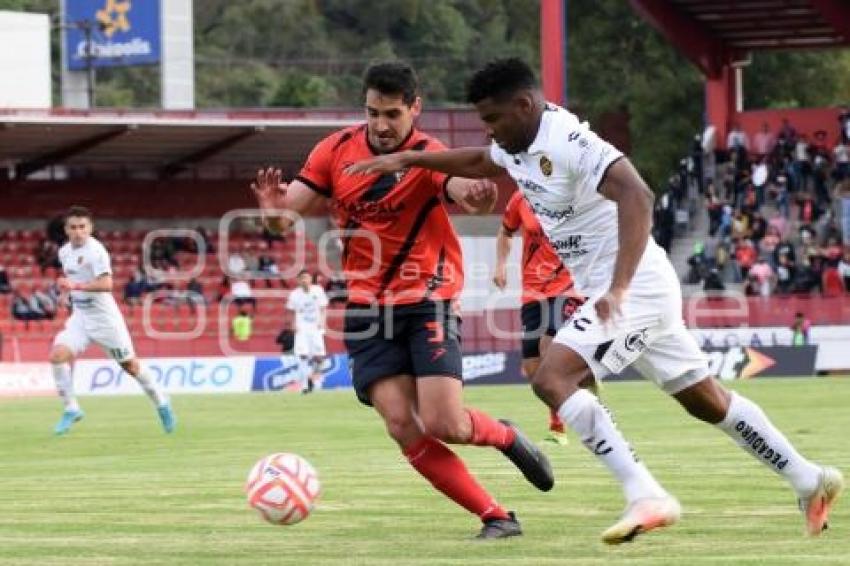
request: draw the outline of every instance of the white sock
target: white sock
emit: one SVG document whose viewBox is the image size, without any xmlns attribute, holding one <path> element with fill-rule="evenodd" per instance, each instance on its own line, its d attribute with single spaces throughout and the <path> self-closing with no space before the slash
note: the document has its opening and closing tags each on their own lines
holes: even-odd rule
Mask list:
<svg viewBox="0 0 850 566">
<path fill-rule="evenodd" d="M 52 366 L 53 375 L 56 385 L 58 393 L 62 400 L 65 411 L 79 411 L 80 407 L 75 396 L 73 382 L 70 369 L 70 364 L 66 363 L 54 363 Z"/>
<path fill-rule="evenodd" d="M 609 412 L 591 392 L 580 388 L 566 400 L 558 410 L 558 414 L 580 437 L 583 443 L 612 473 L 621 482 L 626 499 L 629 503 L 642 498 L 667 496 L 666 492 L 654 478 L 643 463 L 639 461 L 613 421 Z"/>
<path fill-rule="evenodd" d="M 743 449 L 787 480 L 800 496 L 808 496 L 816 489 L 820 474 L 820 468 L 800 455 L 787 439 L 770 421 L 757 404 L 731 391 L 730 405 L 725 419 L 716 425 L 728 435 Z"/>
<path fill-rule="evenodd" d="M 140 364 L 140 370 L 138 375 L 134 376 L 144 391 L 157 407 L 161 406 L 167 403 L 168 399 L 162 389 L 156 386 L 153 379 L 144 366 Z"/>
</svg>

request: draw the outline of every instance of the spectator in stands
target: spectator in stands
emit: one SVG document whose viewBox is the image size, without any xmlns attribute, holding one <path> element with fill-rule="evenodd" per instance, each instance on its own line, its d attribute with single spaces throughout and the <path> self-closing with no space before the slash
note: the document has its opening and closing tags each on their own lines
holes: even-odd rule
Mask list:
<svg viewBox="0 0 850 566">
<path fill-rule="evenodd" d="M 657 237 L 657 243 L 669 254 L 673 238 L 675 225 L 675 215 L 676 209 L 674 201 L 669 191 L 662 194 L 662 196 L 656 200 L 654 215 L 654 225 Z"/>
<path fill-rule="evenodd" d="M 717 268 L 711 268 L 708 272 L 705 278 L 703 289 L 705 292 L 718 291 L 724 291 L 725 287 L 721 279 L 720 274 Z"/>
<path fill-rule="evenodd" d="M 752 181 L 752 186 L 755 193 L 755 203 L 752 210 L 757 210 L 765 203 L 765 194 L 768 180 L 770 175 L 768 163 L 766 158 L 762 158 L 761 160 L 753 164 L 751 177 Z"/>
<path fill-rule="evenodd" d="M 847 178 L 850 178 L 850 142 L 840 141 L 833 149 L 834 168 L 832 174 L 833 178 L 836 182 L 840 182 Z"/>
<path fill-rule="evenodd" d="M 850 108 L 843 106 L 838 117 L 841 142 L 850 146 Z"/>
<path fill-rule="evenodd" d="M 806 318 L 803 312 L 797 312 L 791 326 L 792 334 L 792 346 L 801 346 L 809 344 L 809 336 L 811 325 L 811 321 Z"/>
<path fill-rule="evenodd" d="M 749 151 L 749 139 L 746 133 L 742 130 L 740 125 L 738 122 L 734 122 L 732 128 L 727 136 L 727 148 L 730 150 L 734 149 L 739 150 Z"/>
<path fill-rule="evenodd" d="M 733 222 L 731 235 L 734 241 L 748 238 L 750 234 L 749 223 L 749 215 L 741 210 L 737 210 Z"/>
<path fill-rule="evenodd" d="M 778 264 L 776 268 L 776 276 L 777 282 L 776 287 L 777 293 L 785 295 L 790 293 L 794 289 L 794 285 L 796 277 L 796 265 L 791 256 L 784 254 L 780 254 Z"/>
<path fill-rule="evenodd" d="M 37 286 L 35 286 L 30 301 L 37 308 L 37 312 L 40 312 L 43 319 L 53 320 L 57 313 L 58 305 L 48 293 Z"/>
<path fill-rule="evenodd" d="M 735 251 L 735 256 L 740 272 L 740 277 L 739 281 L 746 279 L 750 270 L 755 264 L 758 257 L 758 252 L 752 240 L 748 238 L 740 241 Z"/>
<path fill-rule="evenodd" d="M 259 261 L 257 255 L 252 252 L 250 247 L 247 245 L 243 248 L 242 255 L 245 265 L 245 272 L 252 277 L 257 277 L 259 273 Z"/>
<path fill-rule="evenodd" d="M 838 272 L 841 277 L 846 291 L 850 293 L 850 247 L 844 248 L 843 256 L 838 265 Z"/>
<path fill-rule="evenodd" d="M 218 287 L 215 300 L 217 303 L 222 301 L 225 297 L 229 295 L 231 286 L 230 279 L 227 275 L 224 275 L 221 280 Z"/>
<path fill-rule="evenodd" d="M 779 231 L 774 225 L 768 225 L 765 237 L 759 242 L 759 255 L 765 257 L 773 259 L 776 248 L 781 240 Z M 773 265 L 777 265 L 774 260 Z"/>
<path fill-rule="evenodd" d="M 812 176 L 816 198 L 819 207 L 824 208 L 828 206 L 831 201 L 827 186 L 827 181 L 829 177 L 830 159 L 830 153 L 826 146 L 826 132 L 823 130 L 818 130 L 815 134 L 815 139 L 810 148 L 810 153 L 812 165 Z"/>
<path fill-rule="evenodd" d="M 710 179 L 707 182 L 705 194 L 705 204 L 708 212 L 709 220 L 709 235 L 714 236 L 719 228 L 721 223 L 723 208 L 723 204 L 718 194 L 714 181 Z"/>
<path fill-rule="evenodd" d="M 775 187 L 776 193 L 776 205 L 781 216 L 787 220 L 790 216 L 790 196 L 788 184 L 788 176 L 785 174 L 781 174 L 776 177 Z"/>
<path fill-rule="evenodd" d="M 796 253 L 794 245 L 786 238 L 779 243 L 774 250 L 774 265 L 779 265 L 782 256 L 787 256 L 792 262 L 796 262 Z"/>
<path fill-rule="evenodd" d="M 45 239 L 40 242 L 36 255 L 36 263 L 40 266 L 42 275 L 44 275 L 49 268 L 59 269 L 61 266 L 58 257 L 58 245 L 54 242 L 48 239 Z"/>
<path fill-rule="evenodd" d="M 124 293 L 124 302 L 130 306 L 136 306 L 141 304 L 142 297 L 146 289 L 146 283 L 140 270 L 136 269 L 125 285 L 123 295 Z"/>
<path fill-rule="evenodd" d="M 252 312 L 256 314 L 257 302 L 249 283 L 246 279 L 241 278 L 232 283 L 231 289 L 231 293 L 233 297 L 233 303 L 240 307 L 250 304 L 252 308 Z"/>
<path fill-rule="evenodd" d="M 798 138 L 794 147 L 793 156 L 794 190 L 800 192 L 808 191 L 808 180 L 811 175 L 811 166 L 809 152 L 809 146 L 807 136 L 803 135 Z"/>
<path fill-rule="evenodd" d="M 827 241 L 826 245 L 823 250 L 823 254 L 827 267 L 833 268 L 837 267 L 844 254 L 844 250 L 839 238 L 835 236 L 830 236 Z"/>
<path fill-rule="evenodd" d="M 188 281 L 186 288 L 186 301 L 192 314 L 196 312 L 197 307 L 206 306 L 206 300 L 203 293 L 203 288 L 201 283 L 194 277 Z"/>
<path fill-rule="evenodd" d="M 252 334 L 252 319 L 247 310 L 244 307 L 239 310 L 238 316 L 234 317 L 231 323 L 231 333 L 235 340 L 239 342 L 244 342 L 250 339 Z"/>
<path fill-rule="evenodd" d="M 724 205 L 722 212 L 720 225 L 718 232 L 719 236 L 724 237 L 730 236 L 732 231 L 733 221 L 733 210 L 731 206 L 727 204 L 728 205 Z"/>
<path fill-rule="evenodd" d="M 32 320 L 37 320 L 38 316 L 31 310 L 29 297 L 25 296 L 21 291 L 13 289 L 11 305 L 11 312 L 13 319 L 28 322 Z"/>
<path fill-rule="evenodd" d="M 690 268 L 686 277 L 686 284 L 696 284 L 702 281 L 706 274 L 708 267 L 705 252 L 705 247 L 703 242 L 699 241 L 694 244 L 693 253 L 688 260 Z"/>
<path fill-rule="evenodd" d="M 232 252 L 228 259 L 228 275 L 235 277 L 240 276 L 246 271 L 246 263 L 240 252 Z"/>
<path fill-rule="evenodd" d="M 758 246 L 763 238 L 766 236 L 767 228 L 767 223 L 766 221 L 760 212 L 757 211 L 752 214 L 750 226 L 750 237 L 755 245 Z"/>
<path fill-rule="evenodd" d="M 166 269 L 168 266 L 179 267 L 179 264 L 176 258 L 176 249 L 172 238 L 157 237 L 152 243 L 148 252 L 151 265 L 158 269 Z"/>
<path fill-rule="evenodd" d="M 265 279 L 267 288 L 272 288 L 276 279 L 279 277 L 279 268 L 273 257 L 263 252 L 258 259 L 258 273 Z"/>
<path fill-rule="evenodd" d="M 785 156 L 790 155 L 797 142 L 797 133 L 794 127 L 789 122 L 787 118 L 783 118 L 781 127 L 777 137 L 777 145 L 779 148 L 782 155 Z"/>
<path fill-rule="evenodd" d="M 48 221 L 46 229 L 46 236 L 48 240 L 56 244 L 57 248 L 62 246 L 67 240 L 67 236 L 65 232 L 65 216 L 64 214 L 53 217 Z"/>
<path fill-rule="evenodd" d="M 4 266 L 0 265 L 0 294 L 6 294 L 11 293 L 12 289 L 8 274 Z"/>
<path fill-rule="evenodd" d="M 187 238 L 184 246 L 187 251 L 197 254 L 200 253 L 210 254 L 215 253 L 215 245 L 214 245 L 207 229 L 202 226 L 198 225 L 195 229 L 196 236 Z M 202 250 L 198 250 L 198 241 L 202 242 Z"/>
<path fill-rule="evenodd" d="M 776 278 L 773 269 L 764 257 L 761 257 L 751 269 L 748 274 L 748 282 L 752 281 L 757 295 L 766 297 L 771 296 L 773 284 Z"/>
<path fill-rule="evenodd" d="M 760 158 L 766 157 L 772 153 L 775 143 L 775 139 L 767 122 L 763 122 L 760 131 L 755 134 L 753 141 L 753 149 L 756 156 Z"/>
</svg>

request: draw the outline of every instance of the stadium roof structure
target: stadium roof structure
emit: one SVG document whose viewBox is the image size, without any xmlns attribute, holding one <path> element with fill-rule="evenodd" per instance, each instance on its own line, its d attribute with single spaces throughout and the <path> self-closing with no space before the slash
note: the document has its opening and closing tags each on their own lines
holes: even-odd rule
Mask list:
<svg viewBox="0 0 850 566">
<path fill-rule="evenodd" d="M 89 173 L 100 171 L 120 171 L 124 177 L 168 179 L 201 166 L 209 170 L 222 169 L 244 173 L 266 164 L 287 165 L 300 163 L 319 139 L 335 130 L 362 121 L 362 112 L 328 110 L 286 111 L 180 112 L 90 111 L 55 110 L 45 111 L 0 109 L 0 167 L 6 166 L 16 179 L 25 179 L 31 174 L 56 166 L 84 169 Z"/>
<path fill-rule="evenodd" d="M 630 0 L 630 4 L 639 15 L 663 34 L 671 44 L 700 69 L 706 79 L 706 102 L 708 119 L 717 129 L 723 140 L 735 113 L 741 111 L 738 95 L 740 84 L 740 66 L 746 62 L 749 52 L 760 50 L 825 48 L 850 47 L 850 0 Z"/>
<path fill-rule="evenodd" d="M 633 7 L 642 17 L 660 31 L 707 76 L 717 75 L 725 58 L 742 59 L 748 51 L 768 49 L 791 49 L 850 46 L 850 3 L 845 0 L 630 0 Z"/>
</svg>

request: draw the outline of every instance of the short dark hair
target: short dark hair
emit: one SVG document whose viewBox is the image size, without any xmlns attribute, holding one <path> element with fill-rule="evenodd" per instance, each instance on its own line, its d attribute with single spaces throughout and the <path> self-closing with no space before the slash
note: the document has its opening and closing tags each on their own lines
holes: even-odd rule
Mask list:
<svg viewBox="0 0 850 566">
<path fill-rule="evenodd" d="M 67 211 L 65 215 L 66 222 L 69 217 L 87 218 L 92 221 L 93 217 L 91 210 L 86 207 L 75 205 L 70 207 Z"/>
<path fill-rule="evenodd" d="M 385 95 L 401 95 L 403 102 L 409 106 L 413 104 L 418 94 L 418 79 L 414 70 L 407 64 L 401 61 L 390 61 L 371 65 L 364 74 L 362 92 L 364 98 L 368 89 L 373 89 Z"/>
<path fill-rule="evenodd" d="M 301 278 L 300 277 L 305 274 L 310 275 L 312 279 L 312 275 L 309 270 L 305 269 L 301 269 L 303 270 L 300 270 L 297 276 L 297 277 Z"/>
<path fill-rule="evenodd" d="M 475 104 L 486 98 L 502 99 L 514 94 L 519 90 L 536 88 L 538 84 L 533 71 L 525 62 L 518 58 L 513 57 L 493 60 L 473 74 L 467 85 L 467 99 L 469 103 Z"/>
</svg>

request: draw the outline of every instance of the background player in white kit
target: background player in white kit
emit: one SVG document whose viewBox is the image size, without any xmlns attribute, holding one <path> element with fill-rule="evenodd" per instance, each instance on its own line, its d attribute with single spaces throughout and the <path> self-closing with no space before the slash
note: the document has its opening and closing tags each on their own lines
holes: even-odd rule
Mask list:
<svg viewBox="0 0 850 566">
<path fill-rule="evenodd" d="M 322 362 L 326 355 L 324 336 L 326 324 L 326 309 L 328 305 L 328 299 L 323 289 L 318 285 L 314 284 L 312 275 L 306 270 L 302 270 L 298 276 L 298 286 L 290 292 L 286 305 L 287 309 L 294 311 L 295 315 L 295 329 L 294 352 L 301 360 L 302 366 L 306 366 L 306 382 L 302 383 L 302 393 L 312 392 L 314 385 L 314 381 L 319 375 Z"/>
<path fill-rule="evenodd" d="M 589 299 L 558 332 L 533 379 L 534 392 L 578 434 L 586 446 L 620 480 L 628 504 L 622 518 L 602 534 L 605 543 L 630 542 L 637 534 L 677 522 L 680 512 L 679 503 L 663 489 L 633 453 L 607 411 L 593 394 L 578 387 L 589 368 L 598 380 L 632 365 L 674 398 L 694 417 L 717 426 L 744 450 L 787 480 L 794 489 L 810 536 L 824 531 L 829 511 L 844 485 L 838 469 L 816 465 L 802 456 L 754 403 L 710 378 L 707 361 L 681 319 L 681 290 L 674 270 L 662 249 L 650 238 L 653 196 L 628 159 L 566 110 L 546 102 L 529 67 L 517 58 L 494 61 L 476 73 L 469 83 L 468 100 L 475 105 L 493 142 L 490 147 L 431 152 L 400 152 L 371 159 L 350 167 L 348 172 L 387 173 L 419 166 L 462 177 L 492 177 L 507 172 L 518 184 L 555 249 L 575 279 L 577 291 Z"/>
<path fill-rule="evenodd" d="M 61 292 L 70 292 L 72 312 L 63 329 L 55 338 L 49 357 L 58 392 L 64 403 L 64 413 L 55 428 L 55 434 L 64 434 L 84 416 L 74 393 L 71 364 L 92 342 L 96 343 L 129 374 L 134 377 L 155 405 L 164 430 L 169 433 L 173 431 L 176 421 L 169 401 L 141 365 L 136 357 L 128 329 L 112 293 L 113 281 L 109 254 L 103 245 L 92 235 L 92 214 L 87 208 L 74 206 L 66 214 L 65 230 L 69 240 L 58 252 L 64 275 L 57 280 Z"/>
</svg>

